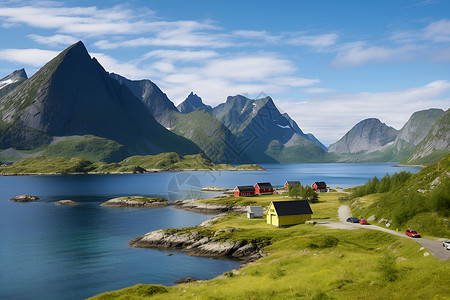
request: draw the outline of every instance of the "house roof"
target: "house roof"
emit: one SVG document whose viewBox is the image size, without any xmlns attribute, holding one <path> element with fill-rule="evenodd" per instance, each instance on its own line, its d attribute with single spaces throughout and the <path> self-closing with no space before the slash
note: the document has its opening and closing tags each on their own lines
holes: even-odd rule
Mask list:
<svg viewBox="0 0 450 300">
<path fill-rule="evenodd" d="M 286 183 L 290 186 L 294 186 L 302 184 L 300 182 L 300 181 L 286 181 Z"/>
<path fill-rule="evenodd" d="M 247 206 L 246 211 L 249 212 L 258 213 L 263 214 L 263 210 L 262 206 Z"/>
<path fill-rule="evenodd" d="M 307 200 L 293 200 L 289 201 L 276 201 L 272 202 L 273 205 L 278 215 L 278 216 L 282 216 L 299 215 L 313 214 L 313 213 L 309 204 Z"/>
<path fill-rule="evenodd" d="M 315 183 L 317 187 L 322 188 L 320 187 L 326 188 L 327 186 L 325 182 L 321 181 L 319 182 L 313 182 Z"/>
<path fill-rule="evenodd" d="M 236 188 L 241 192 L 254 192 L 255 190 L 254 186 L 237 186 Z"/>
<path fill-rule="evenodd" d="M 256 183 L 256 185 L 258 185 L 260 189 L 273 189 L 273 188 L 270 182 L 267 182 L 263 183 Z"/>
</svg>

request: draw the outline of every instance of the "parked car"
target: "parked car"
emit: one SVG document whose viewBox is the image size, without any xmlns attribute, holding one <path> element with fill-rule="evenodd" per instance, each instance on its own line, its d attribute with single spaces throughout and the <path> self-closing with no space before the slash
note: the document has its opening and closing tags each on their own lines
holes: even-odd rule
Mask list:
<svg viewBox="0 0 450 300">
<path fill-rule="evenodd" d="M 367 220 L 366 220 L 362 218 L 360 220 L 360 224 L 365 225 L 363 224 L 367 225 L 368 224 Z"/>
<path fill-rule="evenodd" d="M 360 220 L 358 218 L 354 217 L 350 217 L 346 219 L 346 222 L 355 223 L 359 223 Z"/>
<path fill-rule="evenodd" d="M 407 228 L 405 234 L 411 237 L 418 238 L 420 238 L 421 237 L 419 233 L 414 230 L 408 228 L 408 230 Z"/>
<path fill-rule="evenodd" d="M 443 246 L 446 247 L 447 250 L 450 250 L 450 239 L 449 241 L 445 241 L 443 242 Z"/>
</svg>

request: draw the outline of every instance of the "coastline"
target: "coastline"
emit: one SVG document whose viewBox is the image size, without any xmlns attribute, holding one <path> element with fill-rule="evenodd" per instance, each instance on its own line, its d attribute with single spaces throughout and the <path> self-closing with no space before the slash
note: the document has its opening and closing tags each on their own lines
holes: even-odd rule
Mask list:
<svg viewBox="0 0 450 300">
<path fill-rule="evenodd" d="M 221 213 L 193 227 L 187 228 L 181 228 L 161 229 L 149 232 L 143 235 L 137 237 L 129 241 L 129 246 L 136 248 L 152 248 L 175 249 L 184 252 L 191 256 L 215 258 L 225 258 L 237 260 L 241 262 L 239 269 L 258 260 L 266 255 L 258 245 L 246 240 L 242 240 L 234 241 L 230 239 L 221 239 L 217 237 L 222 233 L 230 233 L 240 228 L 231 228 L 224 230 L 213 231 L 208 228 L 216 222 L 224 217 L 229 213 Z"/>
<path fill-rule="evenodd" d="M 135 174 L 159 173 L 166 172 L 195 172 L 216 171 L 220 172 L 225 171 L 233 171 L 231 172 L 240 171 L 266 171 L 266 169 L 260 170 L 262 169 L 244 169 L 235 168 L 231 169 L 150 169 L 146 171 L 140 172 L 131 172 L 133 171 L 125 172 L 54 172 L 44 173 L 40 172 L 32 173 L 33 172 L 27 173 L 6 173 L 0 172 L 0 176 L 51 176 L 72 175 L 112 175 Z"/>
</svg>

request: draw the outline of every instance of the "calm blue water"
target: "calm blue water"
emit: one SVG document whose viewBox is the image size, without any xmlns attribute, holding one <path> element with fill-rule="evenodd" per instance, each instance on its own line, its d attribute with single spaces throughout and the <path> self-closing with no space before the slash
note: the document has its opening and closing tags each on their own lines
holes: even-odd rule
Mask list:
<svg viewBox="0 0 450 300">
<path fill-rule="evenodd" d="M 363 184 L 375 175 L 379 177 L 404 170 L 417 172 L 420 168 L 404 167 L 393 167 L 389 164 L 288 164 L 284 165 L 263 165 L 269 171 L 221 172 L 193 172 L 114 175 L 35 176 L 13 177 L 0 177 L 0 299 L 82 299 L 106 291 L 114 290 L 140 283 L 154 283 L 168 285 L 183 277 L 194 277 L 198 279 L 212 278 L 228 270 L 238 267 L 239 263 L 231 260 L 216 260 L 194 257 L 172 250 L 139 249 L 127 247 L 129 240 L 150 231 L 163 228 L 193 226 L 211 217 L 211 215 L 184 211 L 171 208 L 138 209 L 107 208 L 99 206 L 103 202 L 116 196 L 137 195 L 160 196 L 173 200 L 201 197 L 206 198 L 217 194 L 198 191 L 200 187 L 209 186 L 232 188 L 237 185 L 245 185 L 268 181 L 280 186 L 287 180 L 299 180 L 304 184 L 310 184 L 315 181 L 326 181 L 329 186 L 345 188 Z M 7 200 L 19 194 L 39 195 L 40 201 L 32 203 L 15 203 Z M 54 201 L 69 199 L 82 203 L 76 206 L 55 206 Z M 166 255 L 173 252 L 173 256 Z"/>
</svg>

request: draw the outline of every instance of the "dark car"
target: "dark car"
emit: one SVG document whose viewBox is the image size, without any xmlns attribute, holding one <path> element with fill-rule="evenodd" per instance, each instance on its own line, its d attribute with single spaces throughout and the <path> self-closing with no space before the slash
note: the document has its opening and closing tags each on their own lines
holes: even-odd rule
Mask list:
<svg viewBox="0 0 450 300">
<path fill-rule="evenodd" d="M 360 220 L 360 224 L 368 225 L 366 224 L 368 224 L 367 220 L 361 218 Z"/>
<path fill-rule="evenodd" d="M 405 234 L 411 237 L 418 238 L 420 238 L 421 237 L 419 233 L 414 230 L 408 228 L 407 230 L 406 228 Z"/>
<path fill-rule="evenodd" d="M 355 223 L 359 223 L 359 219 L 355 217 L 350 217 L 346 219 L 346 222 Z"/>
</svg>

